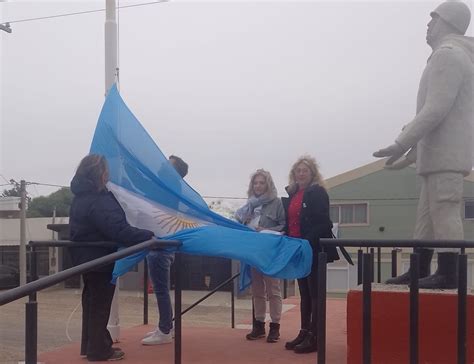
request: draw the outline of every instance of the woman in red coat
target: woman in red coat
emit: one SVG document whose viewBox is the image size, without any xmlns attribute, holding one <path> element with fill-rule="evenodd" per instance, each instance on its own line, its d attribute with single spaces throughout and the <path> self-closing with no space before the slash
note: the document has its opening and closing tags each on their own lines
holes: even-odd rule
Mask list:
<svg viewBox="0 0 474 364">
<path fill-rule="evenodd" d="M 298 280 L 301 299 L 300 305 L 301 315 L 301 329 L 297 337 L 285 345 L 286 349 L 293 350 L 297 353 L 307 353 L 317 351 L 317 254 L 321 249 L 318 238 L 332 237 L 332 224 L 330 217 L 329 197 L 327 193 L 315 159 L 309 156 L 303 156 L 298 159 L 293 166 L 289 176 L 289 185 L 286 189 L 290 197 L 282 199 L 286 214 L 286 225 L 285 230 L 288 236 L 308 240 L 313 248 L 313 262 L 311 273 L 306 277 Z M 336 248 L 325 249 L 329 263 L 339 259 Z"/>
</svg>

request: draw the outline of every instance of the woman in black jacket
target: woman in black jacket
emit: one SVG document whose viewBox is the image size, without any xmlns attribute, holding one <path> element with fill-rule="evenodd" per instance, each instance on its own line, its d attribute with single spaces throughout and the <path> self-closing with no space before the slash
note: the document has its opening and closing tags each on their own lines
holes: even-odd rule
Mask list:
<svg viewBox="0 0 474 364">
<path fill-rule="evenodd" d="M 286 215 L 286 225 L 285 230 L 288 236 L 305 239 L 309 241 L 313 249 L 313 262 L 310 274 L 306 277 L 298 280 L 301 299 L 300 303 L 301 317 L 301 329 L 297 337 L 285 345 L 286 349 L 293 350 L 297 353 L 307 353 L 317 351 L 317 254 L 321 249 L 319 243 L 319 238 L 332 236 L 332 224 L 329 213 L 329 198 L 324 186 L 316 161 L 311 156 L 303 156 L 298 159 L 291 169 L 289 177 L 289 185 L 286 189 L 290 198 L 283 198 Z M 336 248 L 326 249 L 329 263 L 339 259 Z"/>
<path fill-rule="evenodd" d="M 71 183 L 71 190 L 74 195 L 70 211 L 70 241 L 77 242 L 109 241 L 128 246 L 148 240 L 154 236 L 153 232 L 133 227 L 128 224 L 123 210 L 111 192 L 107 192 L 108 172 L 107 162 L 103 156 L 91 154 L 85 157 L 81 162 Z M 121 350 L 112 348 L 113 341 L 107 328 L 111 305 L 115 287 L 111 282 L 114 263 L 82 274 L 84 285 L 82 295 L 82 307 L 83 311 L 82 324 L 81 355 L 85 355 L 89 361 L 119 360 L 123 358 L 124 354 Z M 72 260 L 75 265 L 96 259 L 115 252 L 117 248 L 85 247 L 70 248 Z"/>
</svg>

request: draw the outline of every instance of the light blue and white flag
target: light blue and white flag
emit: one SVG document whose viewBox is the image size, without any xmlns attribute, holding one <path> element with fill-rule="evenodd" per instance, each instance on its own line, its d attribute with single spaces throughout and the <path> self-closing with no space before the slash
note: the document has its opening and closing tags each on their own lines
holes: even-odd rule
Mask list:
<svg viewBox="0 0 474 364">
<path fill-rule="evenodd" d="M 158 238 L 182 241 L 181 251 L 191 254 L 223 257 L 240 260 L 242 265 L 240 288 L 244 289 L 250 282 L 249 266 L 255 267 L 266 275 L 287 279 L 302 278 L 310 273 L 312 258 L 312 249 L 306 240 L 289 238 L 284 236 L 254 232 L 247 227 L 213 212 L 198 193 L 183 180 L 139 122 L 125 104 L 114 86 L 109 92 L 99 118 L 93 139 L 90 152 L 104 155 L 108 161 L 110 172 L 110 181 L 107 187 L 113 193 L 124 210 L 128 221 L 131 225 L 153 231 Z M 128 272 L 139 262 L 144 259 L 148 252 L 142 252 L 115 262 L 114 279 Z"/>
</svg>

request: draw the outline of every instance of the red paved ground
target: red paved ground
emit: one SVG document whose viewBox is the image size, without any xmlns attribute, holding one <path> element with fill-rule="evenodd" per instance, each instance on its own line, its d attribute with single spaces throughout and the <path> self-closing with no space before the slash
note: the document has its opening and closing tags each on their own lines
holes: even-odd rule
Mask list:
<svg viewBox="0 0 474 364">
<path fill-rule="evenodd" d="M 245 339 L 246 330 L 226 328 L 206 328 L 186 327 L 185 317 L 183 323 L 183 338 L 182 363 L 218 363 L 261 364 L 270 363 L 274 364 L 283 363 L 317 363 L 316 353 L 306 354 L 297 354 L 284 349 L 284 342 L 293 339 L 298 332 L 300 323 L 299 308 L 299 301 L 295 298 L 289 298 L 284 302 L 297 305 L 283 315 L 281 325 L 281 342 L 273 344 L 268 344 L 263 340 L 259 340 L 250 342 Z M 146 332 L 154 328 L 150 325 L 123 329 L 121 342 L 118 344 L 126 353 L 125 359 L 119 362 L 124 364 L 129 363 L 151 364 L 164 363 L 174 364 L 174 345 L 172 344 L 145 347 L 140 344 L 140 340 Z M 332 364 L 346 364 L 346 299 L 329 299 L 327 303 L 327 343 L 326 362 Z M 73 343 L 52 352 L 43 353 L 39 355 L 39 361 L 49 364 L 83 364 L 88 362 L 79 356 L 79 343 Z"/>
</svg>

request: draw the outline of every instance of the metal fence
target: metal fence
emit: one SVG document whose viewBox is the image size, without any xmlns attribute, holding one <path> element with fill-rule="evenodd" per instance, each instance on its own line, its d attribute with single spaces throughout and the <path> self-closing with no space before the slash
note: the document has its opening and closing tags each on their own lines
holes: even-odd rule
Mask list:
<svg viewBox="0 0 474 364">
<path fill-rule="evenodd" d="M 460 248 L 458 280 L 457 357 L 457 364 L 466 364 L 467 330 L 466 326 L 467 304 L 467 256 L 464 248 L 474 248 L 474 241 L 461 241 L 457 240 L 447 241 L 419 240 L 368 240 L 340 239 L 321 239 L 320 242 L 324 251 L 318 254 L 318 348 L 317 352 L 318 364 L 326 364 L 326 310 L 325 305 L 327 292 L 326 287 L 327 256 L 323 248 L 328 246 L 359 247 L 358 254 L 358 284 L 362 284 L 363 299 L 362 310 L 362 363 L 367 364 L 372 363 L 372 338 L 371 327 L 372 321 L 371 312 L 372 284 L 374 280 L 374 260 L 375 252 L 373 248 L 377 248 L 378 283 L 381 279 L 380 267 L 381 248 L 409 247 L 438 248 Z M 410 342 L 409 363 L 414 364 L 419 363 L 419 290 L 418 286 L 419 272 L 419 256 L 416 252 L 410 255 L 410 315 L 409 332 Z M 392 277 L 397 275 L 396 249 L 392 253 Z M 362 247 L 370 249 L 368 253 L 363 252 Z"/>
</svg>

